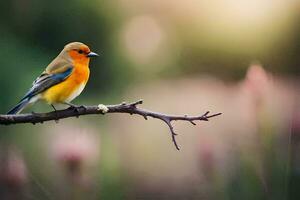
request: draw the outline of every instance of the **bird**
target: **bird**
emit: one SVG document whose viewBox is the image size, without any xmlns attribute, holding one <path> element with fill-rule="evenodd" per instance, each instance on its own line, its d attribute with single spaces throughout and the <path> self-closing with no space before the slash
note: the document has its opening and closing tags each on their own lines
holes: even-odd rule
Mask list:
<svg viewBox="0 0 300 200">
<path fill-rule="evenodd" d="M 80 42 L 71 42 L 64 46 L 63 50 L 59 54 L 46 68 L 35 80 L 32 84 L 32 86 L 16 106 L 11 109 L 7 114 L 10 115 L 19 113 L 29 105 L 33 104 L 39 100 L 43 100 L 47 103 L 52 106 L 55 111 L 56 111 L 54 104 L 66 104 L 70 106 L 75 107 L 76 106 L 70 102 L 73 100 L 79 95 L 80 95 L 88 81 L 90 73 L 89 66 L 90 58 L 96 57 L 99 55 L 96 53 L 91 51 L 89 47 L 85 44 Z"/>
</svg>

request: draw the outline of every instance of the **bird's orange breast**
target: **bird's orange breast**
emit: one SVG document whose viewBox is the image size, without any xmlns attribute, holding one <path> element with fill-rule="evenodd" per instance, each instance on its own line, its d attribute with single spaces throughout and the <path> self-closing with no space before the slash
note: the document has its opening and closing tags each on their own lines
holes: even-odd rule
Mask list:
<svg viewBox="0 0 300 200">
<path fill-rule="evenodd" d="M 88 61 L 86 64 L 85 62 L 81 63 L 79 62 L 74 65 L 74 68 L 71 74 L 67 79 L 60 83 L 46 90 L 42 95 L 42 99 L 46 100 L 49 104 L 56 103 L 70 102 L 80 94 L 84 88 L 88 80 L 90 71 L 89 72 Z"/>
</svg>

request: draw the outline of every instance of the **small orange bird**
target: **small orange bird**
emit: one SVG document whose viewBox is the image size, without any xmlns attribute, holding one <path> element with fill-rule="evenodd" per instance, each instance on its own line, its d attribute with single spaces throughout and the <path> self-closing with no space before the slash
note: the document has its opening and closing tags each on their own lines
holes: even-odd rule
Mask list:
<svg viewBox="0 0 300 200">
<path fill-rule="evenodd" d="M 15 114 L 20 113 L 23 109 L 29 105 L 34 103 L 39 100 L 45 100 L 49 104 L 56 110 L 53 104 L 57 104 L 58 103 L 73 106 L 70 102 L 78 96 L 83 90 L 89 78 L 89 62 L 91 57 L 95 57 L 99 55 L 90 50 L 88 46 L 82 43 L 78 42 L 74 42 L 67 44 L 57 57 L 50 63 L 42 74 L 34 81 L 32 86 L 30 89 L 15 107 L 10 110 L 7 114 Z"/>
</svg>

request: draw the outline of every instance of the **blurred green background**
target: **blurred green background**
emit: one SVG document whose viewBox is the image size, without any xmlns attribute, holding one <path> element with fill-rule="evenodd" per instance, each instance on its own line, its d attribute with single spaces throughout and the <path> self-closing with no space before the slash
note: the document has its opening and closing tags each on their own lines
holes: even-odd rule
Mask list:
<svg viewBox="0 0 300 200">
<path fill-rule="evenodd" d="M 163 123 L 153 119 L 145 121 L 140 117 L 124 115 L 88 116 L 35 125 L 29 124 L 0 127 L 0 199 L 7 199 L 279 199 L 300 199 L 300 173 L 300 104 L 299 80 L 300 70 L 300 3 L 296 0 L 209 0 L 166 1 L 126 0 L 92 0 L 88 1 L 78 0 L 70 1 L 12 0 L 0 2 L 0 89 L 0 113 L 6 113 L 25 94 L 32 82 L 68 42 L 79 41 L 89 45 L 91 49 L 101 55 L 90 63 L 91 74 L 90 79 L 83 93 L 73 102 L 80 105 L 109 104 L 145 99 L 144 107 L 160 112 L 194 115 L 208 111 L 223 112 L 222 116 L 192 126 L 183 122 L 174 122 L 181 150 L 177 151 L 173 145 L 167 127 Z M 41 102 L 24 111 L 49 112 L 50 107 Z"/>
</svg>

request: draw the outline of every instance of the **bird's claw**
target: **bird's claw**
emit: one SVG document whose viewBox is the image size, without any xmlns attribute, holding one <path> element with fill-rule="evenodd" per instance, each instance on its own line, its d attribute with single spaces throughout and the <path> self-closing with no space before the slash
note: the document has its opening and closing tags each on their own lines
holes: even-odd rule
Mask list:
<svg viewBox="0 0 300 200">
<path fill-rule="evenodd" d="M 86 106 L 83 105 L 79 106 L 74 105 L 70 105 L 69 109 L 71 109 L 75 111 L 75 112 L 79 114 L 80 110 L 80 109 L 87 110 Z"/>
</svg>

